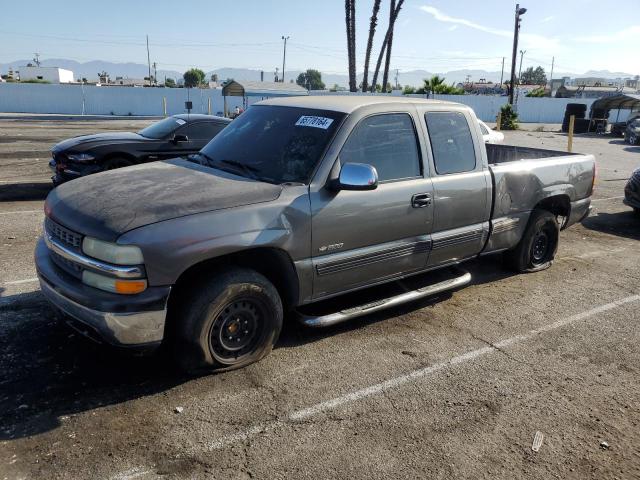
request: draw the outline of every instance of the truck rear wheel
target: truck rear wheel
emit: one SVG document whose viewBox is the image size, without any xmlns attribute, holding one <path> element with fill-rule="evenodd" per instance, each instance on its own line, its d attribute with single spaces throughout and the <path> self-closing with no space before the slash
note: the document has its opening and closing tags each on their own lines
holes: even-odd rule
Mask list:
<svg viewBox="0 0 640 480">
<path fill-rule="evenodd" d="M 176 319 L 176 337 L 174 344 L 174 356 L 182 368 L 191 373 L 215 370 L 223 371 L 240 368 L 257 361 L 269 354 L 278 339 L 283 324 L 283 308 L 278 292 L 271 282 L 262 275 L 249 269 L 235 268 L 221 272 L 193 287 L 191 292 L 187 294 L 181 303 L 179 318 Z"/>
<path fill-rule="evenodd" d="M 556 216 L 547 210 L 536 209 L 532 213 L 525 231 L 521 240 L 515 248 L 505 253 L 505 261 L 509 267 L 518 272 L 534 272 L 546 269 L 551 266 L 558 246 L 559 236 L 559 228 Z"/>
</svg>

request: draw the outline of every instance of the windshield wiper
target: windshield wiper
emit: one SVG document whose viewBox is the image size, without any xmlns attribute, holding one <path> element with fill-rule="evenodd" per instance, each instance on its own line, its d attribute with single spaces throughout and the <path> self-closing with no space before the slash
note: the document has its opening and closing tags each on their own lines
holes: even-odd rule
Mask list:
<svg viewBox="0 0 640 480">
<path fill-rule="evenodd" d="M 207 155 L 201 152 L 196 152 L 196 153 L 189 155 L 188 155 L 187 159 L 191 160 L 191 159 L 196 157 L 200 157 L 206 160 L 206 164 L 201 161 L 197 161 L 196 159 L 196 163 L 198 163 L 202 165 L 211 165 L 213 161 L 213 159 Z"/>
<path fill-rule="evenodd" d="M 245 173 L 252 179 L 258 179 L 258 175 L 261 171 L 257 168 L 238 161 L 234 160 L 223 159 L 218 161 L 218 162 L 238 168 Z"/>
</svg>

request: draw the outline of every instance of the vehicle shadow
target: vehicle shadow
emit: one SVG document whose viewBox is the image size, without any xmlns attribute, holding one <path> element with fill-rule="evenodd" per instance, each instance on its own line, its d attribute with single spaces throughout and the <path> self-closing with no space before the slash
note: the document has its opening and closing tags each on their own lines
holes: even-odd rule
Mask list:
<svg viewBox="0 0 640 480">
<path fill-rule="evenodd" d="M 21 201 L 44 200 L 48 194 L 53 188 L 53 183 L 49 181 L 47 182 L 15 183 L 0 184 L 0 202 L 7 201 Z"/>
<path fill-rule="evenodd" d="M 410 302 L 391 308 L 352 319 L 346 322 L 323 328 L 313 328 L 305 326 L 296 321 L 293 314 L 285 324 L 276 348 L 294 348 L 301 345 L 314 342 L 329 337 L 345 333 L 416 311 L 450 299 L 456 290 L 444 292 L 418 300 Z M 478 285 L 497 281 L 516 274 L 502 267 L 502 260 L 500 255 L 495 255 L 464 263 L 462 268 L 470 272 L 472 279 L 469 285 Z"/>
<path fill-rule="evenodd" d="M 619 139 L 611 140 L 610 139 L 609 144 L 616 145 L 620 145 L 624 146 L 623 150 L 629 152 L 636 153 L 640 152 L 640 145 L 631 146 L 633 145 L 631 145 L 623 139 L 617 138 Z"/>
<path fill-rule="evenodd" d="M 59 427 L 64 417 L 100 407 L 119 403 L 164 391 L 188 380 L 186 376 L 179 374 L 161 354 L 145 357 L 137 357 L 128 352 L 123 352 L 95 344 L 70 329 L 61 321 L 62 317 L 55 312 L 38 292 L 3 297 L 0 306 L 0 427 L 0 441 L 21 438 L 45 432 Z"/>
<path fill-rule="evenodd" d="M 96 344 L 76 333 L 63 323 L 64 318 L 53 309 L 39 292 L 3 296 L 0 301 L 0 441 L 12 440 L 42 433 L 58 428 L 68 416 L 162 392 L 194 379 L 177 371 L 164 351 L 152 355 L 140 356 Z M 423 300 L 410 303 L 385 311 L 361 317 L 346 323 L 319 330 L 308 329 L 289 317 L 276 348 L 294 348 L 420 309 L 452 297 L 448 292 Z M 512 275 L 500 267 L 499 257 L 470 262 L 464 266 L 472 273 L 473 285 L 491 282 Z"/>
<path fill-rule="evenodd" d="M 640 218 L 637 217 L 631 209 L 614 213 L 603 213 L 601 212 L 596 215 L 588 217 L 582 221 L 582 225 L 586 228 L 608 234 L 638 240 L 640 240 Z"/>
</svg>

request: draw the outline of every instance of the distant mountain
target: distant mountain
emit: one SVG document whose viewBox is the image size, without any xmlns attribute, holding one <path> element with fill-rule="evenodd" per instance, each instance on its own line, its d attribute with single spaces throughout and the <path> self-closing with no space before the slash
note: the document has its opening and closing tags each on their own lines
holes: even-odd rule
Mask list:
<svg viewBox="0 0 640 480">
<path fill-rule="evenodd" d="M 600 77 L 609 79 L 626 78 L 632 78 L 636 75 L 622 72 L 612 72 L 608 70 L 590 70 L 580 76 L 585 77 Z"/>
<path fill-rule="evenodd" d="M 41 66 L 59 67 L 73 71 L 76 79 L 86 78 L 90 81 L 97 81 L 99 72 L 104 71 L 108 72 L 113 79 L 117 76 L 142 79 L 148 75 L 148 65 L 130 62 L 124 63 L 116 63 L 97 60 L 83 63 L 66 59 L 48 59 L 41 62 Z M 464 82 L 469 77 L 473 82 L 482 79 L 493 82 L 500 82 L 501 71 L 489 71 L 478 69 L 463 69 L 435 73 L 445 78 L 446 83 L 456 83 Z M 238 80 L 249 80 L 258 81 L 262 78 L 259 70 L 240 68 L 222 68 L 207 72 L 207 78 L 211 78 L 211 74 L 217 74 L 221 81 L 230 78 Z M 426 70 L 399 71 L 398 82 L 402 85 L 422 86 L 424 78 L 428 78 L 435 74 Z M 554 72 L 554 78 L 560 78 L 564 76 L 577 77 L 600 77 L 612 79 L 630 77 L 635 75 L 622 72 L 611 72 L 607 70 L 591 70 L 583 74 L 579 74 L 564 72 Z M 348 86 L 348 76 L 337 74 L 323 74 L 323 80 L 328 89 L 336 84 L 343 87 Z M 3 75 L 10 67 L 17 71 L 31 60 L 17 60 L 13 62 L 0 63 L 0 71 Z M 182 72 L 171 70 L 159 69 L 156 74 L 161 82 L 165 78 L 182 79 Z M 296 70 L 286 71 L 286 80 L 295 79 L 301 71 Z M 264 71 L 264 81 L 273 81 L 275 74 L 271 71 Z M 395 70 L 390 75 L 390 82 L 395 84 Z M 510 73 L 506 68 L 503 77 L 506 81 Z M 357 78 L 358 84 L 362 79 L 362 74 L 358 74 Z M 379 84 L 383 78 L 378 78 Z"/>
</svg>

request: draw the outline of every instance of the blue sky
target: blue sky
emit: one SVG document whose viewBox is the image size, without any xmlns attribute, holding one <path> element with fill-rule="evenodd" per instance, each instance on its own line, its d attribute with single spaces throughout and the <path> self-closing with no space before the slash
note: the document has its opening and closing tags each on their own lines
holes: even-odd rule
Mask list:
<svg viewBox="0 0 640 480">
<path fill-rule="evenodd" d="M 32 57 L 37 50 L 43 58 L 67 58 L 83 62 L 93 60 L 146 63 L 145 34 L 149 34 L 152 60 L 161 68 L 182 71 L 194 65 L 207 70 L 223 67 L 239 67 L 272 70 L 282 62 L 282 34 L 290 36 L 287 57 L 288 69 L 317 68 L 328 73 L 346 73 L 344 0 L 312 2 L 301 0 L 260 1 L 256 0 L 170 2 L 165 0 L 143 1 L 134 0 L 78 1 L 32 0 L 28 2 L 7 2 L 0 17 L 0 62 Z M 542 64 L 548 71 L 552 56 L 556 56 L 556 71 L 581 73 L 588 70 L 604 69 L 640 74 L 640 0 L 618 0 L 614 3 L 591 0 L 522 0 L 520 5 L 528 8 L 522 23 L 521 48 L 525 50 L 524 67 Z M 399 18 L 394 38 L 392 67 L 407 70 L 445 71 L 466 68 L 500 70 L 502 57 L 506 56 L 507 70 L 510 57 L 515 2 L 507 0 L 458 1 L 434 0 L 407 0 Z M 372 0 L 356 0 L 358 69 L 362 70 Z M 376 43 L 381 42 L 388 19 L 388 0 L 383 0 Z"/>
</svg>

